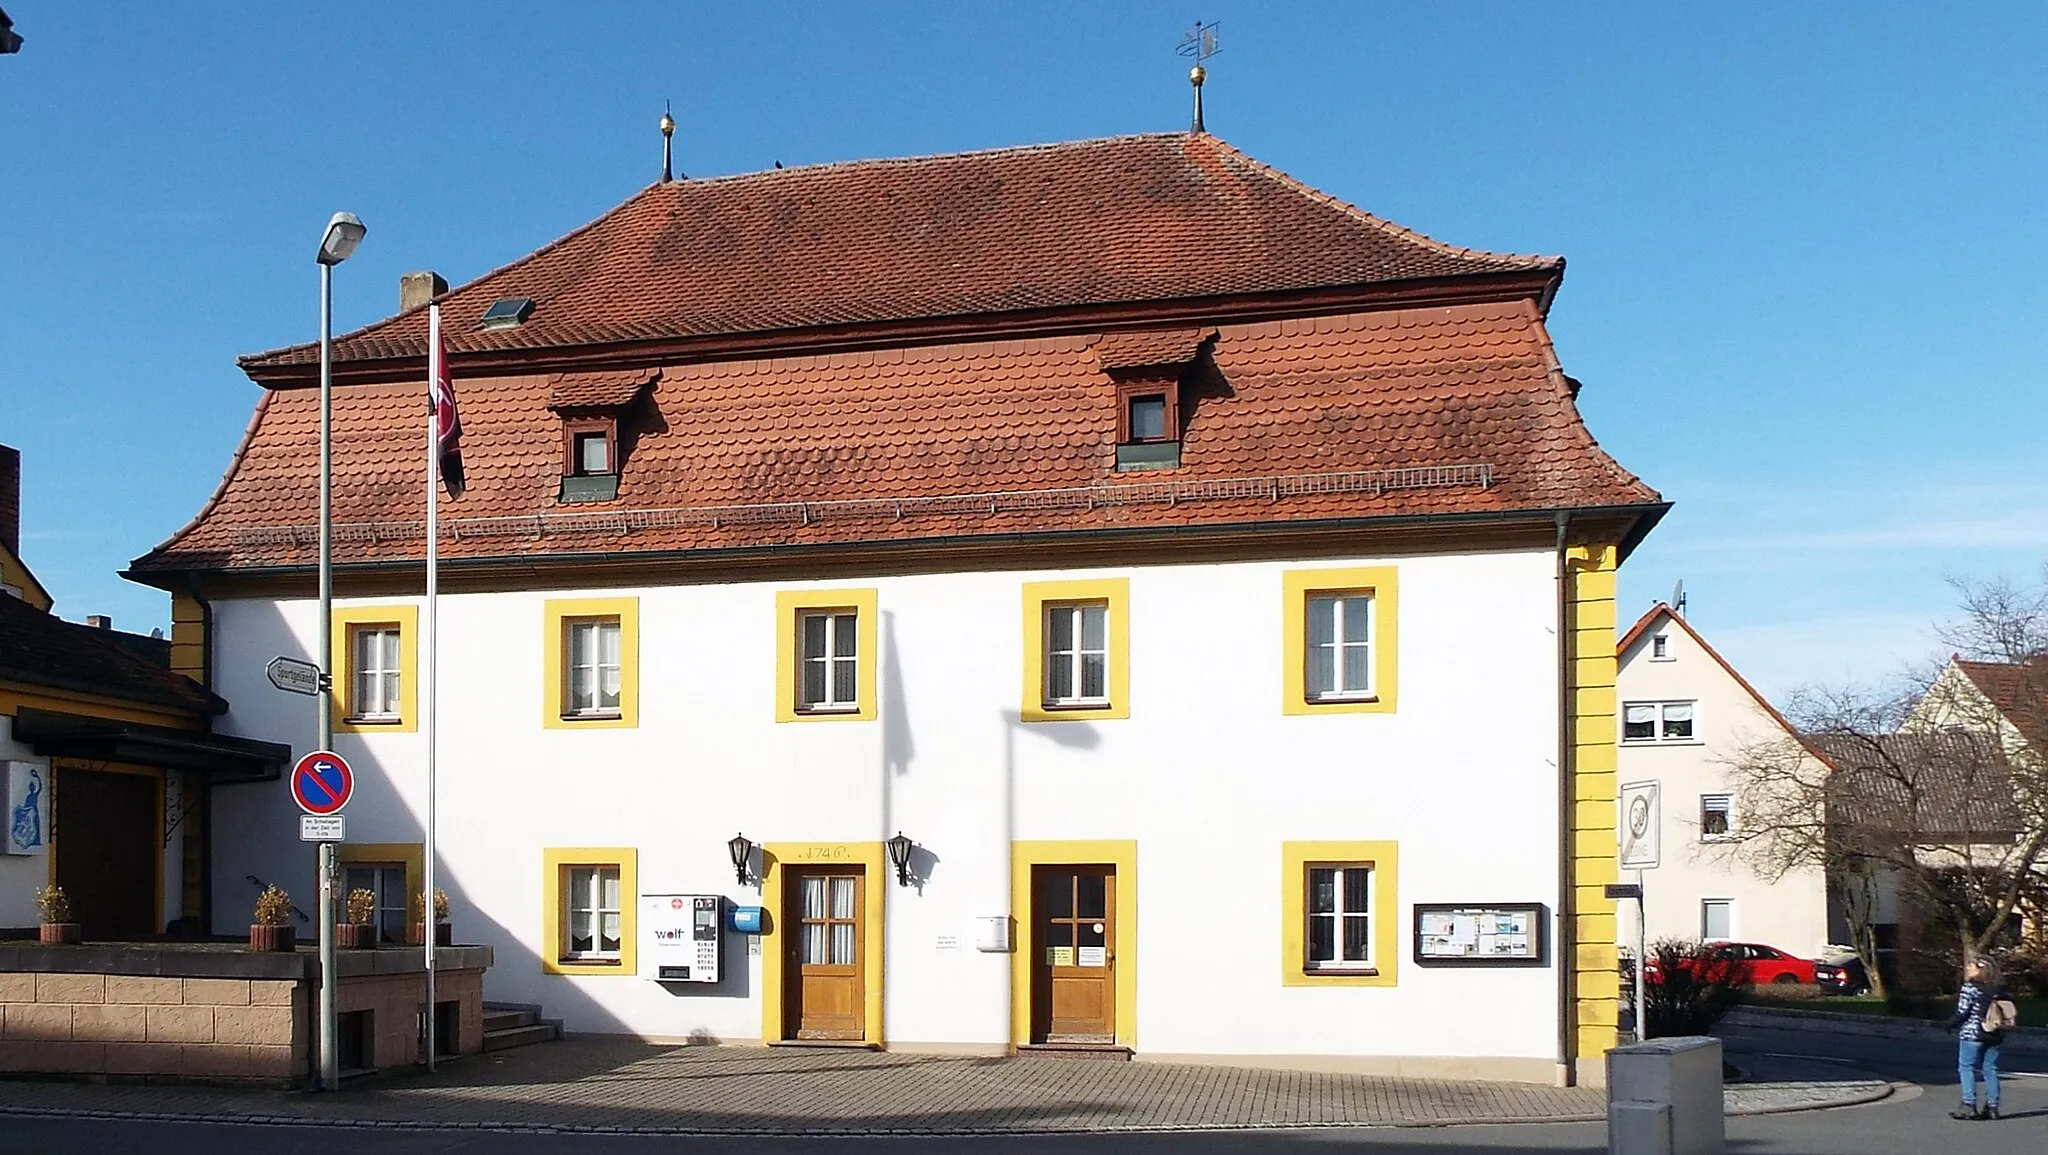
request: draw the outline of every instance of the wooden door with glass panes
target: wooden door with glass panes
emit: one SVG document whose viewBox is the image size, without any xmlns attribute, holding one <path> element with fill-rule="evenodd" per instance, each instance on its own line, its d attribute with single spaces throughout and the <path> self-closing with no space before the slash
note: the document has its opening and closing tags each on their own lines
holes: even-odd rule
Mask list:
<svg viewBox="0 0 2048 1155">
<path fill-rule="evenodd" d="M 1034 966 L 1032 1038 L 1034 1042 L 1111 1044 L 1115 1042 L 1115 868 L 1107 865 L 1035 866 L 1033 873 L 1033 934 Z"/>
<path fill-rule="evenodd" d="M 858 867 L 837 866 L 818 870 L 792 869 L 784 883 L 784 1037 L 803 1040 L 861 1040 L 865 1037 L 864 959 L 864 871 Z"/>
</svg>

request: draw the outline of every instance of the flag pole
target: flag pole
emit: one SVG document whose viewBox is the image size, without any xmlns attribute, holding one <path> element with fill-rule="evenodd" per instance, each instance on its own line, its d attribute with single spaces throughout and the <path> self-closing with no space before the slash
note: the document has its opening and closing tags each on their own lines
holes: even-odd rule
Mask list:
<svg viewBox="0 0 2048 1155">
<path fill-rule="evenodd" d="M 429 1072 L 436 1070 L 438 1020 L 436 994 L 436 960 L 439 926 L 435 908 L 436 848 L 437 649 L 439 444 L 437 415 L 440 380 L 445 371 L 440 329 L 440 308 L 437 302 L 430 306 L 429 383 L 426 430 L 426 620 L 422 644 L 423 715 L 426 738 L 425 773 L 426 793 L 423 896 L 426 1066 Z"/>
</svg>

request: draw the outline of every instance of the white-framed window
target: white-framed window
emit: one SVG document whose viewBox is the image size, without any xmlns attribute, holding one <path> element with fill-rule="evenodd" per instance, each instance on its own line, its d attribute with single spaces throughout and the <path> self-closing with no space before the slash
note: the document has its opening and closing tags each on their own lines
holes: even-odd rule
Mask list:
<svg viewBox="0 0 2048 1155">
<path fill-rule="evenodd" d="M 368 625 L 351 627 L 348 717 L 355 720 L 388 721 L 400 719 L 401 710 L 400 630 L 394 625 Z"/>
<path fill-rule="evenodd" d="M 1700 829 L 1702 840 L 1711 841 L 1726 839 L 1733 836 L 1732 799 L 1730 795 L 1721 794 L 1700 795 Z"/>
<path fill-rule="evenodd" d="M 346 866 L 344 896 L 358 889 L 370 890 L 375 897 L 372 920 L 377 929 L 380 942 L 398 944 L 407 943 L 407 928 L 408 902 L 404 864 L 370 863 L 351 863 Z"/>
<path fill-rule="evenodd" d="M 852 610 L 834 609 L 799 613 L 800 655 L 798 697 L 798 709 L 815 712 L 852 711 L 858 709 L 858 669 L 857 614 Z"/>
<path fill-rule="evenodd" d="M 568 658 L 564 716 L 604 716 L 619 714 L 622 681 L 621 628 L 618 619 L 571 620 L 566 626 Z"/>
<path fill-rule="evenodd" d="M 1101 602 L 1046 604 L 1045 705 L 1050 706 L 1088 706 L 1108 704 L 1108 605 Z"/>
<path fill-rule="evenodd" d="M 1692 742 L 1695 734 L 1694 720 L 1695 706 L 1694 701 L 1669 701 L 1665 702 L 1628 702 L 1623 704 L 1623 743 Z"/>
<path fill-rule="evenodd" d="M 1372 655 L 1373 597 L 1363 593 L 1316 593 L 1307 599 L 1306 696 L 1310 701 L 1334 701 L 1364 699 L 1374 696 Z"/>
<path fill-rule="evenodd" d="M 1374 868 L 1365 864 L 1310 864 L 1307 869 L 1307 928 L 1304 967 L 1310 971 L 1371 969 L 1372 965 L 1371 902 Z"/>
<path fill-rule="evenodd" d="M 1651 659 L 1663 661 L 1672 660 L 1669 650 L 1669 635 L 1659 634 L 1653 636 L 1651 640 Z"/>
<path fill-rule="evenodd" d="M 622 930 L 620 872 L 616 865 L 568 867 L 565 939 L 561 955 L 563 959 L 598 960 L 619 958 Z"/>
<path fill-rule="evenodd" d="M 1724 899 L 1704 899 L 1701 903 L 1701 938 L 1706 941 L 1732 939 L 1732 915 L 1733 901 Z"/>
</svg>

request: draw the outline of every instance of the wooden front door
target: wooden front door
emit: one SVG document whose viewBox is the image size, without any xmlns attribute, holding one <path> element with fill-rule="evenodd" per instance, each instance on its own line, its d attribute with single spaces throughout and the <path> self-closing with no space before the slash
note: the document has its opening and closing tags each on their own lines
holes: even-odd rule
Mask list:
<svg viewBox="0 0 2048 1155">
<path fill-rule="evenodd" d="M 784 881 L 784 1037 L 803 1040 L 862 1040 L 865 1036 L 864 870 L 860 867 L 837 866 L 818 870 L 791 869 Z"/>
<path fill-rule="evenodd" d="M 1036 980 L 1033 985 L 1033 1042 L 1115 1043 L 1115 868 L 1103 865 L 1067 866 L 1035 866 L 1033 873 L 1033 940 Z"/>
<path fill-rule="evenodd" d="M 87 941 L 116 941 L 154 938 L 161 933 L 159 879 L 161 844 L 159 840 L 157 779 L 147 775 L 93 771 L 59 766 L 54 769 L 51 823 L 55 857 L 56 884 L 64 889 Z"/>
</svg>

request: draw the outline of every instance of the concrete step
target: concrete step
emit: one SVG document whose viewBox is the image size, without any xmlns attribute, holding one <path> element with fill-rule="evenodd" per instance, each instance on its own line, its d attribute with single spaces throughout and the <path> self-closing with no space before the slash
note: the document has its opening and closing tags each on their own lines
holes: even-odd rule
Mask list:
<svg viewBox="0 0 2048 1155">
<path fill-rule="evenodd" d="M 526 1045 L 555 1041 L 561 1036 L 559 1021 L 544 1021 L 514 1027 L 485 1031 L 483 1039 L 483 1050 L 488 1052 Z"/>
<path fill-rule="evenodd" d="M 539 1014 L 531 1010 L 494 1010 L 487 1010 L 483 1017 L 483 1029 L 487 1034 L 494 1031 L 509 1030 L 533 1025 L 540 1022 Z"/>
</svg>

